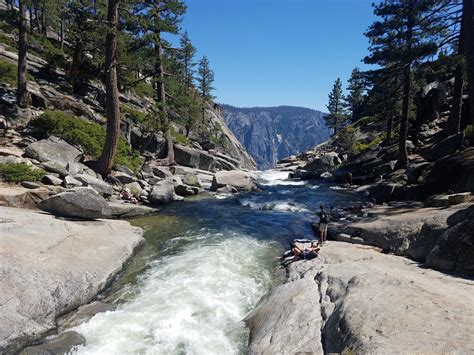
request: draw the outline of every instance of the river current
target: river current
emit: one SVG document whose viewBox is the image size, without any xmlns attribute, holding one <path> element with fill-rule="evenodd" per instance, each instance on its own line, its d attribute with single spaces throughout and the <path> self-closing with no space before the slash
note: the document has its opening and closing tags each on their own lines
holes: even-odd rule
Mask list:
<svg viewBox="0 0 474 355">
<path fill-rule="evenodd" d="M 275 282 L 275 272 L 282 250 L 286 249 L 289 242 L 296 238 L 313 238 L 310 223 L 316 219 L 315 214 L 320 204 L 340 206 L 352 203 L 355 195 L 323 183 L 317 184 L 304 181 L 291 181 L 286 179 L 288 174 L 271 170 L 260 173 L 260 180 L 264 188 L 263 192 L 241 195 L 200 198 L 170 205 L 162 209 L 159 216 L 135 219 L 131 223 L 145 229 L 146 245 L 137 255 L 109 291 L 107 297 L 118 305 L 115 311 L 98 314 L 75 329 L 86 338 L 87 345 L 76 350 L 80 354 L 239 354 L 245 352 L 248 340 L 248 332 L 242 320 Z"/>
</svg>

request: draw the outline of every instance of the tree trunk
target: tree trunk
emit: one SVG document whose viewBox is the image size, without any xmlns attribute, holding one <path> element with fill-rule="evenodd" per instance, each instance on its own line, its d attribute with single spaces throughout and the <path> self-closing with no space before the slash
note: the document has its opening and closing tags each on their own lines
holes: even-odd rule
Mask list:
<svg viewBox="0 0 474 355">
<path fill-rule="evenodd" d="M 38 12 L 38 0 L 34 1 L 33 0 L 32 6 L 34 7 L 35 19 L 36 26 L 37 30 L 37 33 L 41 33 L 41 29 L 40 24 Z"/>
<path fill-rule="evenodd" d="M 41 26 L 42 34 L 45 36 L 47 36 L 47 32 L 46 15 L 46 1 L 43 1 L 42 5 L 41 14 Z"/>
<path fill-rule="evenodd" d="M 33 10 L 32 5 L 31 3 L 29 7 L 28 5 L 29 16 L 30 32 L 30 34 L 33 34 L 34 30 L 33 15 Z"/>
<path fill-rule="evenodd" d="M 26 107 L 28 102 L 27 79 L 27 26 L 25 12 L 25 0 L 19 0 L 19 36 L 18 45 L 19 49 L 18 54 L 18 61 L 17 84 L 17 102 L 18 106 L 22 107 Z"/>
<path fill-rule="evenodd" d="M 406 144 L 408 131 L 408 120 L 409 110 L 411 91 L 411 65 L 407 64 L 404 70 L 404 87 L 403 92 L 402 111 L 402 115 L 400 123 L 399 142 L 399 151 L 397 165 L 399 167 L 406 167 L 408 160 L 408 156 Z"/>
<path fill-rule="evenodd" d="M 388 120 L 387 118 L 386 134 L 386 138 L 385 145 L 387 146 L 391 145 L 392 139 L 393 121 L 393 116 L 394 115 L 390 114 Z"/>
<path fill-rule="evenodd" d="M 170 124 L 168 116 L 166 101 L 166 94 L 164 78 L 163 55 L 163 50 L 161 38 L 160 28 L 156 28 L 156 34 L 157 42 L 155 46 L 156 57 L 157 61 L 156 60 L 155 68 L 157 75 L 157 99 L 162 111 L 163 123 L 164 130 L 167 147 L 167 156 L 166 158 L 167 164 L 171 165 L 175 164 L 174 147 L 170 128 Z M 157 4 L 157 17 L 160 18 L 160 13 L 159 4 Z"/>
<path fill-rule="evenodd" d="M 464 46 L 466 61 L 468 79 L 469 87 L 468 85 L 469 103 L 469 117 L 468 122 L 474 123 L 474 0 L 463 0 L 464 41 Z"/>
<path fill-rule="evenodd" d="M 461 128 L 462 102 L 462 97 L 464 86 L 464 78 L 465 64 L 463 56 L 464 51 L 463 34 L 464 20 L 461 20 L 461 27 L 459 35 L 458 46 L 458 63 L 455 70 L 455 77 L 453 93 L 453 98 L 451 110 L 450 115 L 450 121 L 449 128 L 451 133 L 459 133 Z"/>
<path fill-rule="evenodd" d="M 118 145 L 120 136 L 120 119 L 119 96 L 117 85 L 117 69 L 116 71 L 117 58 L 116 54 L 117 50 L 117 38 L 119 11 L 119 0 L 108 0 L 108 10 L 107 21 L 109 28 L 106 38 L 106 50 L 105 73 L 107 124 L 105 145 L 100 157 L 95 165 L 97 172 L 104 176 L 108 175 L 112 168 Z"/>
<path fill-rule="evenodd" d="M 82 44 L 82 43 L 81 39 L 77 39 L 74 50 L 72 63 L 69 77 L 72 88 L 72 92 L 75 93 L 77 92 L 77 82 L 78 84 L 81 68 Z"/>
<path fill-rule="evenodd" d="M 63 50 L 64 50 L 64 19 L 65 13 L 64 15 L 64 10 L 61 11 L 60 26 L 60 49 Z"/>
<path fill-rule="evenodd" d="M 406 63 L 404 63 L 403 82 L 402 116 L 400 121 L 399 144 L 399 151 L 397 165 L 399 167 L 406 167 L 408 162 L 408 156 L 406 144 L 408 131 L 408 127 L 409 111 L 411 95 L 411 67 L 412 63 L 411 59 Z M 411 55 L 413 30 L 413 18 L 412 11 L 410 11 L 407 20 L 407 30 L 405 39 L 406 41 L 408 55 Z M 409 5 L 411 9 L 413 6 L 413 1 L 412 0 Z"/>
</svg>

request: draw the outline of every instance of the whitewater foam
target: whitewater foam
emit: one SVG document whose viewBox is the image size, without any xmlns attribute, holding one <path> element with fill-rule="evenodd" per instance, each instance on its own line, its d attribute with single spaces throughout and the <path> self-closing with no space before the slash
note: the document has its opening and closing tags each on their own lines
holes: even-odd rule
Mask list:
<svg viewBox="0 0 474 355">
<path fill-rule="evenodd" d="M 241 353 L 245 351 L 247 335 L 247 330 L 241 321 L 249 310 L 253 307 L 271 284 L 272 277 L 274 246 L 232 232 L 224 238 L 211 233 L 205 239 L 197 241 L 177 255 L 164 257 L 154 262 L 140 282 L 140 289 L 133 299 L 119 306 L 116 311 L 99 314 L 86 323 L 75 329 L 87 339 L 87 345 L 78 349 L 79 354 L 194 354 Z"/>
<path fill-rule="evenodd" d="M 285 211 L 290 212 L 309 212 L 309 210 L 304 207 L 300 204 L 298 204 L 291 200 L 284 200 L 268 202 L 258 202 L 252 199 L 240 199 L 239 202 L 241 206 L 248 207 L 254 210 L 271 210 L 285 212 Z"/>
</svg>

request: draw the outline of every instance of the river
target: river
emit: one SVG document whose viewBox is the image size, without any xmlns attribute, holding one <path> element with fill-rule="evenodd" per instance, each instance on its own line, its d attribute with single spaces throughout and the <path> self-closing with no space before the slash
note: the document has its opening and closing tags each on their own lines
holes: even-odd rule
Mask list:
<svg viewBox="0 0 474 355">
<path fill-rule="evenodd" d="M 75 329 L 87 339 L 87 345 L 77 350 L 79 354 L 240 354 L 245 352 L 249 334 L 242 320 L 264 294 L 276 281 L 275 273 L 279 257 L 290 241 L 296 238 L 313 238 L 310 222 L 315 220 L 315 213 L 321 204 L 338 206 L 347 204 L 354 199 L 354 195 L 322 183 L 286 180 L 287 173 L 267 171 L 260 174 L 260 180 L 265 189 L 261 192 L 243 195 L 197 198 L 165 207 L 158 216 L 135 219 L 132 223 L 145 229 L 146 245 L 133 260 L 107 294 L 108 300 L 118 304 L 116 311 L 99 314 Z"/>
</svg>

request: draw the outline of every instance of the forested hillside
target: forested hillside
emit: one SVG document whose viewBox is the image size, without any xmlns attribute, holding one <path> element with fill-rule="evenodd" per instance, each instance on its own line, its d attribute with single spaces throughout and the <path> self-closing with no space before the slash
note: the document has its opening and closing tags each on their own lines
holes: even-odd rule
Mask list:
<svg viewBox="0 0 474 355">
<path fill-rule="evenodd" d="M 213 161 L 211 169 L 254 168 L 255 164 L 225 125 L 219 106 L 214 103 L 213 91 L 214 73 L 206 56 L 196 59 L 196 51 L 187 32 L 181 28 L 181 21 L 187 9 L 183 1 L 82 1 L 70 0 L 58 1 L 42 0 L 38 1 L 0 2 L 0 118 L 5 144 L 15 144 L 23 138 L 32 141 L 54 135 L 82 149 L 85 154 L 85 164 L 103 177 L 109 175 L 114 165 L 123 165 L 135 172 L 148 160 L 165 167 L 179 164 L 193 167 L 199 165 L 199 158 Z M 187 146 L 197 158 L 193 158 L 181 148 Z M 2 170 L 17 168 L 2 166 Z"/>
</svg>

